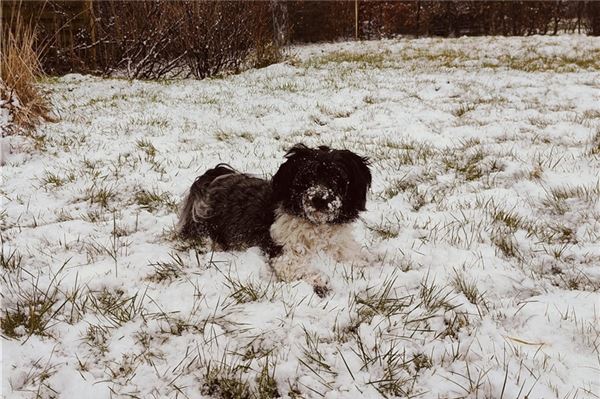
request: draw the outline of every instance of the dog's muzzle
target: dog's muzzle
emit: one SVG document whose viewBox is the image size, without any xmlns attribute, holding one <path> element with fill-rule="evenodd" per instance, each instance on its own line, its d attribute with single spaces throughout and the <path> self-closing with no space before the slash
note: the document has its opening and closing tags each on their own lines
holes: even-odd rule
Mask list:
<svg viewBox="0 0 600 399">
<path fill-rule="evenodd" d="M 302 204 L 305 215 L 307 219 L 316 224 L 322 224 L 330 222 L 336 219 L 340 212 L 342 204 L 340 197 L 335 194 L 332 190 L 324 186 L 320 185 L 311 187 L 303 193 L 302 200 Z"/>
</svg>

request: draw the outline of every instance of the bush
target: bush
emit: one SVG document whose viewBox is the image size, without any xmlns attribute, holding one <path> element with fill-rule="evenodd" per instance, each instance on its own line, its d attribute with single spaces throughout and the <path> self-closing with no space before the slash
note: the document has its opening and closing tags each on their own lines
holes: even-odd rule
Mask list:
<svg viewBox="0 0 600 399">
<path fill-rule="evenodd" d="M 3 134 L 14 133 L 14 129 L 33 130 L 41 120 L 52 120 L 50 113 L 50 104 L 46 94 L 35 84 L 42 74 L 38 54 L 35 47 L 35 28 L 23 22 L 21 18 L 17 16 L 14 23 L 10 24 L 11 29 L 3 29 L 0 44 L 2 51 L 0 58 L 0 107 L 8 111 L 10 118 L 10 125 L 3 130 Z"/>
<path fill-rule="evenodd" d="M 270 60 L 280 60 L 273 56 L 279 49 L 266 57 L 264 49 L 274 46 L 272 17 L 273 13 L 269 2 L 225 1 L 125 1 L 109 0 L 96 2 L 84 1 L 39 1 L 25 2 L 21 6 L 30 18 L 42 21 L 41 37 L 48 41 L 48 47 L 41 61 L 45 71 L 54 74 L 62 74 L 72 72 L 107 75 L 124 73 L 128 78 L 154 79 L 166 76 L 191 76 L 203 78 L 224 72 L 237 71 L 256 64 L 255 59 L 260 59 L 259 64 L 264 65 Z"/>
</svg>

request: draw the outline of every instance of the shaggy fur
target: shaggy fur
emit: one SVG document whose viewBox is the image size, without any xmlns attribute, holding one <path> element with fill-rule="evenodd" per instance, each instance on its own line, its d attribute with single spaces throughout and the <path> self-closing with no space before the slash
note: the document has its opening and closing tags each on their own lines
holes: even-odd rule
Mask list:
<svg viewBox="0 0 600 399">
<path fill-rule="evenodd" d="M 351 224 L 365 208 L 367 191 L 372 181 L 367 159 L 347 150 L 336 150 L 323 146 L 313 150 L 299 143 L 287 152 L 285 161 L 270 181 L 257 178 L 236 171 L 227 165 L 221 164 L 199 176 L 193 184 L 183 204 L 180 214 L 179 233 L 185 238 L 209 237 L 224 250 L 237 250 L 255 246 L 262 248 L 271 257 L 271 264 L 278 277 L 284 281 L 303 279 L 310 282 L 321 295 L 327 291 L 327 282 L 310 267 L 310 258 L 320 252 L 325 252 L 338 261 L 357 261 L 361 254 L 359 245 L 352 239 Z"/>
</svg>

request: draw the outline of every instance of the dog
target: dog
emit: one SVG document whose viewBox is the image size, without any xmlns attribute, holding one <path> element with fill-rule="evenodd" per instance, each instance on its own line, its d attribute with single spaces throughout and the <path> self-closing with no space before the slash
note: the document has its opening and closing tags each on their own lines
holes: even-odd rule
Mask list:
<svg viewBox="0 0 600 399">
<path fill-rule="evenodd" d="M 322 250 L 338 262 L 358 262 L 363 253 L 359 245 L 353 238 L 351 225 L 365 209 L 367 195 L 372 179 L 369 160 L 348 150 L 332 149 L 326 146 L 311 149 L 303 144 L 295 144 L 285 155 L 286 160 L 270 180 L 261 179 L 237 171 L 225 164 L 220 164 L 204 173 L 195 180 L 181 206 L 178 227 L 179 234 L 186 239 L 208 237 L 223 250 L 241 250 L 258 245 L 268 256 L 272 267 L 279 280 L 287 282 L 302 279 L 310 283 L 318 295 L 323 296 L 329 291 L 328 282 L 310 266 L 310 259 Z"/>
</svg>

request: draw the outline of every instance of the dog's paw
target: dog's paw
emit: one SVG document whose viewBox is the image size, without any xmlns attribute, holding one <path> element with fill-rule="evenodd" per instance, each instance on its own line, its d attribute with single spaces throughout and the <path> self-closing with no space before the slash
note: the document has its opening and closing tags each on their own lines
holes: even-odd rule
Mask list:
<svg viewBox="0 0 600 399">
<path fill-rule="evenodd" d="M 342 263 L 356 267 L 361 268 L 372 266 L 380 261 L 379 257 L 375 254 L 365 249 L 361 249 L 355 251 L 338 254 L 336 254 L 335 259 L 338 262 Z"/>
<path fill-rule="evenodd" d="M 303 280 L 307 282 L 312 285 L 314 291 L 318 296 L 322 298 L 326 296 L 331 290 L 331 288 L 328 280 L 318 273 L 312 273 L 303 277 Z"/>
<path fill-rule="evenodd" d="M 317 285 L 313 286 L 314 293 L 321 298 L 323 298 L 327 296 L 331 291 L 331 288 L 327 285 L 322 286 L 321 285 Z"/>
</svg>

